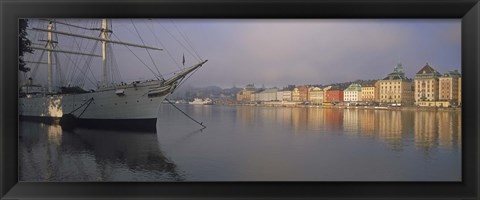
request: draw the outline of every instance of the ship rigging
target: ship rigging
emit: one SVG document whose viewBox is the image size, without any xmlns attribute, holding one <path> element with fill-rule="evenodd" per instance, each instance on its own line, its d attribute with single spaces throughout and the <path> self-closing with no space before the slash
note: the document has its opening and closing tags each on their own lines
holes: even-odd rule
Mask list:
<svg viewBox="0 0 480 200">
<path fill-rule="evenodd" d="M 152 52 L 162 51 L 165 49 L 146 44 L 133 20 L 131 20 L 135 33 L 139 36 L 141 44 L 123 41 L 113 32 L 110 20 L 102 19 L 100 27 L 68 23 L 67 20 L 40 19 L 35 22 L 47 22 L 47 28 L 35 27 L 29 29 L 35 32 L 35 36 L 45 37 L 46 32 L 46 39 L 38 39 L 33 43 L 32 48 L 38 51 L 40 56 L 35 59 L 26 61 L 26 63 L 34 65 L 32 72 L 24 73 L 24 82 L 20 89 L 19 112 L 20 116 L 26 118 L 39 118 L 43 120 L 55 120 L 61 118 L 72 118 L 78 120 L 85 125 L 108 124 L 121 127 L 127 124 L 134 127 L 138 125 L 142 126 L 155 127 L 156 117 L 161 102 L 179 86 L 183 83 L 203 65 L 207 62 L 200 57 L 195 49 L 189 51 L 199 62 L 183 69 L 176 61 L 178 69 L 174 73 L 161 74 Z M 112 45 L 125 47 L 153 74 L 154 78 L 147 80 L 136 80 L 129 83 L 121 81 L 121 75 L 112 50 Z M 70 47 L 85 47 L 93 42 L 89 52 L 78 50 L 60 48 L 59 36 L 62 36 L 62 40 L 68 38 L 73 40 Z M 47 82 L 46 87 L 36 83 L 35 76 L 41 65 L 47 65 Z M 92 66 L 96 57 L 101 57 L 101 81 L 91 81 L 96 79 Z M 148 66 L 146 62 L 129 47 L 144 48 L 153 66 Z M 178 31 L 186 41 L 183 47 L 188 46 L 192 47 L 191 42 L 186 35 L 174 24 Z M 65 58 L 62 63 L 66 62 L 73 67 L 62 66 L 58 54 L 64 54 Z M 86 79 L 96 88 L 94 89 L 85 89 Z M 57 30 L 58 24 L 71 31 Z M 97 49 L 98 43 L 101 43 L 101 54 Z M 86 32 L 100 32 L 98 36 Z M 54 70 L 56 74 L 56 85 L 54 85 Z M 172 54 L 166 51 L 169 56 L 173 58 Z M 182 63 L 186 62 L 183 54 Z M 46 52 L 46 63 L 43 57 Z M 78 56 L 77 58 L 73 58 L 69 55 Z M 148 27 L 153 34 L 153 28 Z M 70 30 L 77 29 L 77 33 Z M 159 44 L 158 38 L 154 35 Z"/>
</svg>

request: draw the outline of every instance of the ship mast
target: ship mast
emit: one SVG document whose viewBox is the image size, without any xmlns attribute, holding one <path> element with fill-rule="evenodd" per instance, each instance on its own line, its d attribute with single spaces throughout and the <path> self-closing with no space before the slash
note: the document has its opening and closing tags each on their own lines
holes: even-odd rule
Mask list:
<svg viewBox="0 0 480 200">
<path fill-rule="evenodd" d="M 107 57 L 107 40 L 109 39 L 107 33 L 108 29 L 107 28 L 107 19 L 102 19 L 101 38 L 105 40 L 102 41 L 102 58 L 103 76 L 102 81 L 103 87 L 106 87 L 108 83 L 107 82 Z"/>
<path fill-rule="evenodd" d="M 91 56 L 96 56 L 100 57 L 99 55 L 77 52 L 68 51 L 56 49 L 53 49 L 53 45 L 52 36 L 53 33 L 67 36 L 76 37 L 93 40 L 102 41 L 102 72 L 103 70 L 102 79 L 102 86 L 105 87 L 108 85 L 107 66 L 107 43 L 111 43 L 123 45 L 148 49 L 162 51 L 163 49 L 158 48 L 145 45 L 136 44 L 113 40 L 110 39 L 109 35 L 112 31 L 108 27 L 109 25 L 107 19 L 102 19 L 101 33 L 100 37 L 95 37 L 60 31 L 54 29 L 53 22 L 47 19 L 41 19 L 50 21 L 47 29 L 37 28 L 32 28 L 32 30 L 37 31 L 48 32 L 48 37 L 47 48 L 35 47 L 31 47 L 35 49 L 47 50 L 48 60 L 48 91 L 52 93 L 52 63 L 51 52 L 59 52 L 63 53 L 84 55 Z M 71 26 L 88 30 L 100 30 L 97 28 L 89 28 L 68 24 L 69 23 L 59 22 L 62 24 L 67 26 Z"/>
<path fill-rule="evenodd" d="M 48 75 L 47 79 L 48 85 L 48 92 L 51 93 L 52 93 L 52 78 L 53 74 L 52 65 L 52 51 L 47 51 L 47 55 Z M 48 32 L 47 37 L 47 49 L 51 50 L 53 47 L 52 32 Z M 53 28 L 53 24 L 51 21 L 48 25 L 48 30 L 52 30 Z"/>
</svg>

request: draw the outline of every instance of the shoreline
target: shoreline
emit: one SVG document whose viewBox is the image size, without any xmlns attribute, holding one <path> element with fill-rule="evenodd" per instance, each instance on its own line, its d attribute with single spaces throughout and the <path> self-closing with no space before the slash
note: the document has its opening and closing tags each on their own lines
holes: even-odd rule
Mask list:
<svg viewBox="0 0 480 200">
<path fill-rule="evenodd" d="M 238 106 L 261 107 L 275 107 L 298 108 L 312 108 L 335 109 L 351 109 L 374 110 L 389 110 L 412 111 L 460 111 L 463 109 L 460 107 L 455 108 L 443 107 L 431 107 L 409 106 L 391 107 L 383 106 L 356 106 L 336 105 L 328 106 L 316 105 L 312 105 L 290 104 L 218 104 L 216 105 L 233 106 Z"/>
</svg>

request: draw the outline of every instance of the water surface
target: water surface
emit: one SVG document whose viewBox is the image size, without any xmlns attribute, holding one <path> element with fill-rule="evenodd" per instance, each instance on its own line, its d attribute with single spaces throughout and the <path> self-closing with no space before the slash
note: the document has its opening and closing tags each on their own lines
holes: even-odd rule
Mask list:
<svg viewBox="0 0 480 200">
<path fill-rule="evenodd" d="M 158 116 L 156 133 L 126 132 L 100 130 L 76 129 L 72 131 L 64 131 L 60 126 L 24 121 L 20 123 L 19 163 L 21 181 L 461 181 L 461 111 L 405 111 L 350 109 L 225 106 L 180 105 L 179 107 L 196 119 L 203 122 L 208 128 L 203 129 L 169 105 L 162 105 Z"/>
</svg>

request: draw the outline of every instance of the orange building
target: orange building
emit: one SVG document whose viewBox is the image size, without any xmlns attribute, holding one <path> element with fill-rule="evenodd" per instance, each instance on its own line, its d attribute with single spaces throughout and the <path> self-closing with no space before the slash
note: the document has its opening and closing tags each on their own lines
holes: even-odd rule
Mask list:
<svg viewBox="0 0 480 200">
<path fill-rule="evenodd" d="M 326 93 L 326 98 L 325 98 L 327 102 L 331 102 L 335 103 L 342 102 L 344 97 L 344 93 L 343 90 L 328 90 Z"/>
<path fill-rule="evenodd" d="M 297 87 L 299 92 L 299 100 L 303 102 L 309 101 L 308 100 L 308 93 L 309 87 L 304 85 Z"/>
<path fill-rule="evenodd" d="M 444 74 L 443 76 L 439 77 L 439 100 L 442 101 L 449 101 L 451 104 L 458 105 L 458 80 L 461 75 L 460 74 L 457 69 L 454 71 L 450 71 Z"/>
</svg>

